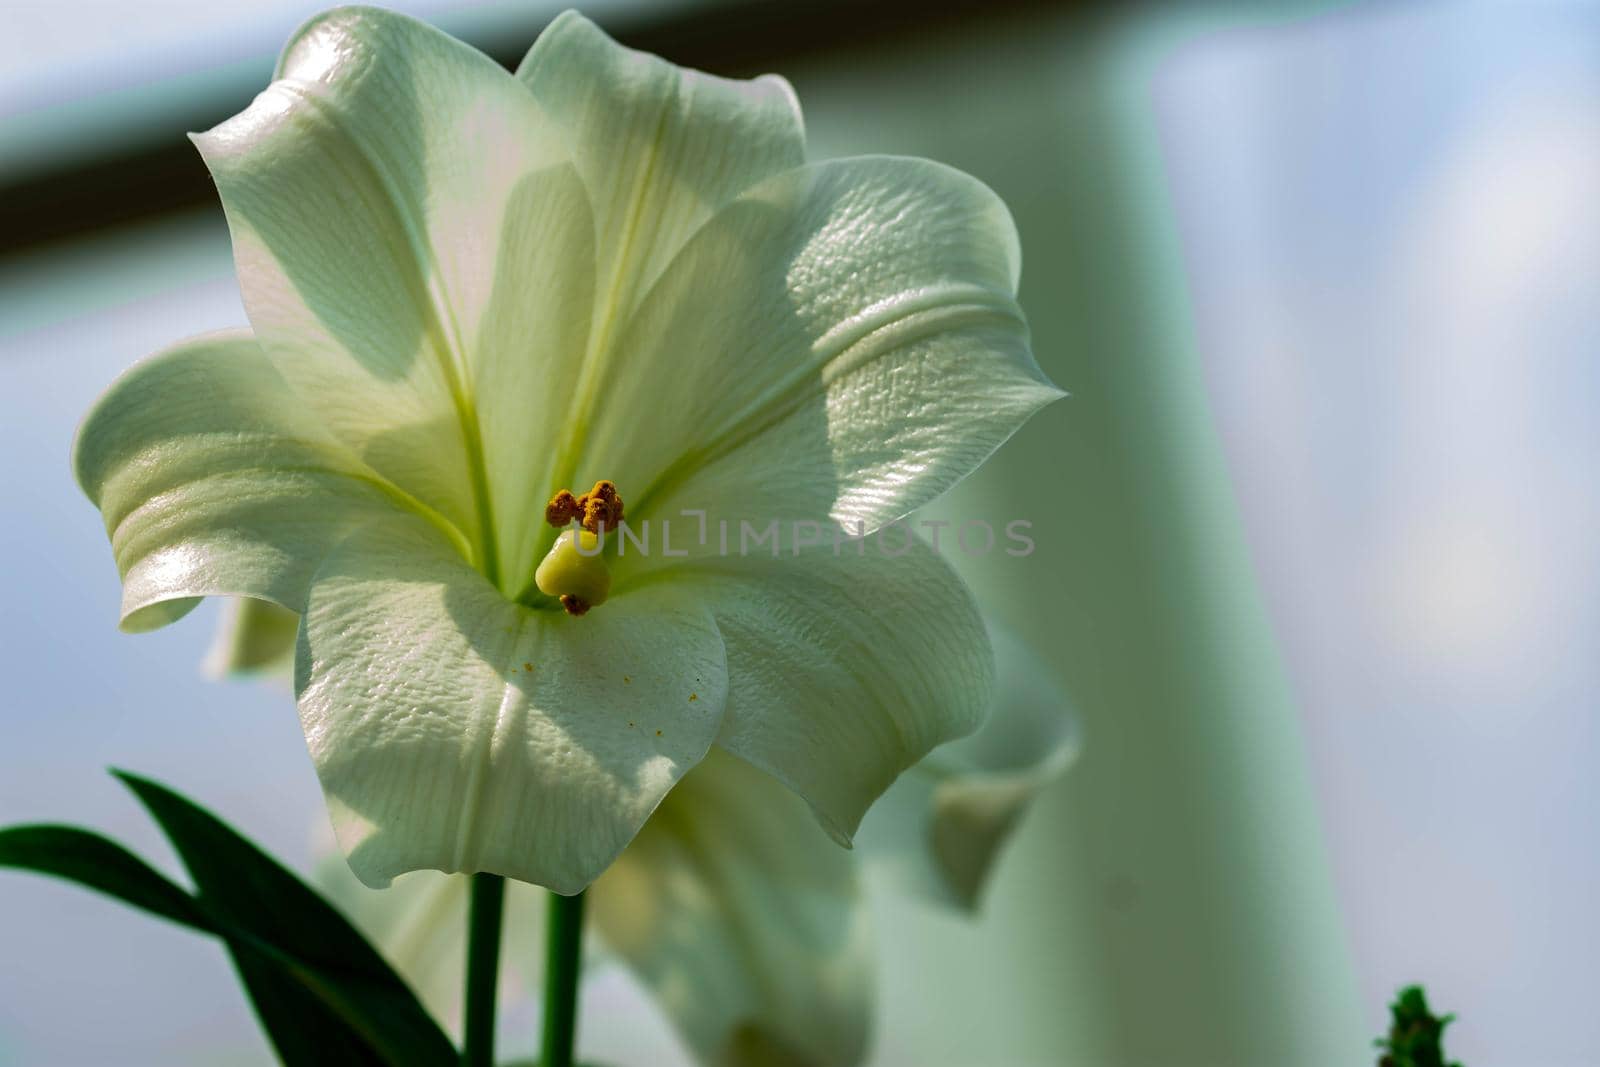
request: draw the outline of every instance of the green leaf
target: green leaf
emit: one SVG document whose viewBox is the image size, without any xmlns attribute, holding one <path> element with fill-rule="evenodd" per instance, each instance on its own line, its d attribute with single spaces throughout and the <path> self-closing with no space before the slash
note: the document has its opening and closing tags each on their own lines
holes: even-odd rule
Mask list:
<svg viewBox="0 0 1600 1067">
<path fill-rule="evenodd" d="M 321 1045 L 312 1060 L 296 1058 L 303 1038 L 287 1031 L 313 1029 L 347 1044 L 359 1038 L 379 1054 L 375 1062 L 394 1064 L 446 1064 L 457 1060 L 453 1046 L 402 980 L 351 924 L 298 878 L 215 817 L 169 789 L 134 774 L 116 772 L 160 824 L 195 881 L 203 907 L 227 930 L 230 946 L 262 1020 L 286 1062 L 347 1062 Z"/>
<path fill-rule="evenodd" d="M 120 845 L 90 831 L 64 826 L 41 825 L 15 827 L 0 831 L 0 864 L 67 879 L 188 927 L 224 938 L 259 1016 L 282 1061 L 289 1064 L 331 1062 L 319 1056 L 334 1056 L 339 1063 L 380 1063 L 384 1062 L 309 990 L 287 974 L 279 959 L 250 945 L 248 938 L 231 938 L 192 896 Z"/>
<path fill-rule="evenodd" d="M 333 1063 L 357 1065 L 379 1065 L 407 1061 L 385 1059 L 313 990 L 288 976 L 279 958 L 254 948 L 246 941 L 229 941 L 229 950 L 237 970 L 248 991 L 256 1014 L 282 1062 L 289 1065 Z"/>
<path fill-rule="evenodd" d="M 136 907 L 203 932 L 217 933 L 213 923 L 189 893 L 169 880 L 120 845 L 100 835 L 74 827 L 54 825 L 26 825 L 0 830 L 0 865 L 62 878 L 111 896 Z"/>
<path fill-rule="evenodd" d="M 1435 1016 L 1429 1007 L 1422 987 L 1413 985 L 1402 989 L 1391 1006 L 1392 1024 L 1388 1036 L 1373 1042 L 1384 1053 L 1379 1060 L 1379 1067 L 1461 1067 L 1460 1063 L 1447 1063 L 1442 1045 L 1442 1034 L 1447 1025 L 1455 1019 L 1453 1015 Z"/>
<path fill-rule="evenodd" d="M 290 874 L 214 818 L 168 790 L 132 775 L 121 775 L 163 825 L 202 888 L 198 899 L 118 844 L 87 830 L 50 824 L 0 829 L 0 865 L 63 878 L 225 941 L 266 1032 L 285 1064 L 328 1063 L 422 1065 L 454 1063 L 456 1052 L 403 983 L 338 914 Z"/>
</svg>

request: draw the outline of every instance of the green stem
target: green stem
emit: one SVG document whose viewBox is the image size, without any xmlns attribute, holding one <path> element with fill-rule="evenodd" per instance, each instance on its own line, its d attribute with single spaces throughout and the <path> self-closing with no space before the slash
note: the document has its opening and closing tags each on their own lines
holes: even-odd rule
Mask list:
<svg viewBox="0 0 1600 1067">
<path fill-rule="evenodd" d="M 494 1038 L 498 972 L 505 885 L 503 876 L 479 873 L 472 876 L 469 916 L 469 935 L 466 974 L 464 1041 L 462 1055 L 462 1067 L 492 1067 L 494 1060 Z"/>
<path fill-rule="evenodd" d="M 584 902 L 584 893 L 568 897 L 552 893 L 549 904 L 542 1053 L 539 1067 L 572 1067 L 579 979 L 581 967 L 581 948 Z"/>
</svg>

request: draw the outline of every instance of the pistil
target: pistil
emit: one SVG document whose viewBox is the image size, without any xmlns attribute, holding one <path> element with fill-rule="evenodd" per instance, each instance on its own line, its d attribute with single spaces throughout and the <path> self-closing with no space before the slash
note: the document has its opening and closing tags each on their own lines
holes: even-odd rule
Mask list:
<svg viewBox="0 0 1600 1067">
<path fill-rule="evenodd" d="M 581 616 L 605 601 L 610 590 L 610 573 L 602 557 L 604 533 L 619 526 L 623 517 L 623 503 L 613 482 L 601 480 L 587 493 L 577 497 L 565 488 L 555 493 L 545 508 L 545 521 L 563 531 L 535 572 L 535 583 L 542 592 L 557 599 L 571 616 Z M 579 528 L 565 530 L 575 519 Z"/>
</svg>

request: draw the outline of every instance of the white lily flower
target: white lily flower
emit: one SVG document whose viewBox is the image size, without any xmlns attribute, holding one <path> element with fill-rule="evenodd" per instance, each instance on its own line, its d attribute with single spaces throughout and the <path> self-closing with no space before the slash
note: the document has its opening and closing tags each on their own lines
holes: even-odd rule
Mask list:
<svg viewBox="0 0 1600 1067">
<path fill-rule="evenodd" d="M 727 82 L 620 47 L 575 13 L 556 19 L 512 77 L 481 54 L 411 19 L 349 7 L 315 18 L 289 42 L 272 83 L 245 112 L 195 139 L 222 193 L 251 329 L 191 339 L 136 365 L 102 396 L 80 430 L 74 462 L 80 483 L 103 514 L 123 581 L 122 627 L 142 631 L 172 622 L 209 594 L 255 598 L 300 615 L 295 680 L 300 715 L 340 841 L 357 876 L 375 887 L 410 869 L 495 872 L 574 894 L 606 870 L 680 778 L 716 747 L 766 772 L 803 798 L 832 839 L 847 844 L 870 803 L 933 747 L 976 727 L 989 703 L 992 661 L 972 598 L 948 567 L 923 545 L 894 558 L 819 545 L 783 558 L 727 554 L 686 535 L 668 552 L 587 555 L 572 519 L 570 490 L 596 485 L 580 524 L 679 520 L 687 510 L 730 521 L 824 521 L 877 530 L 951 486 L 1059 392 L 1037 370 L 1017 303 L 1018 242 L 1005 206 L 980 182 L 930 161 L 877 157 L 805 165 L 799 108 L 781 78 Z"/>
<path fill-rule="evenodd" d="M 789 790 L 741 761 L 715 752 L 688 774 L 663 802 L 635 840 L 588 891 L 590 920 L 605 952 L 623 960 L 655 997 L 699 1061 L 709 1067 L 852 1067 L 865 1059 L 873 1018 L 873 946 L 859 873 L 879 864 L 918 894 L 967 911 L 1029 799 L 1062 773 L 1076 754 L 1076 727 L 1060 690 L 1020 639 L 995 631 L 1000 669 L 996 708 L 978 734 L 942 748 L 905 774 L 867 819 L 857 855 L 838 849 Z M 343 870 L 323 869 L 319 882 L 410 980 L 436 1015 L 451 1020 L 460 1016 L 460 964 L 465 952 L 466 877 L 423 872 L 403 876 L 382 894 L 364 890 Z M 514 885 L 507 904 L 513 916 L 537 914 L 537 889 Z M 514 938 L 522 958 L 537 959 L 526 943 L 538 933 L 530 929 Z"/>
<path fill-rule="evenodd" d="M 865 1055 L 873 1008 L 871 939 L 853 857 L 821 830 L 805 804 L 778 782 L 742 761 L 714 750 L 667 797 L 628 848 L 588 889 L 588 917 L 605 957 L 622 961 L 649 990 L 698 1060 L 714 1067 L 829 1066 L 859 1064 Z M 436 1016 L 454 1025 L 461 1015 L 460 967 L 464 956 L 469 877 L 426 871 L 403 874 L 381 893 L 364 888 L 345 872 L 322 865 L 317 880 L 322 889 L 383 951 Z M 540 933 L 526 918 L 537 913 L 541 889 L 512 882 L 506 900 L 518 959 L 537 960 Z M 516 960 L 504 960 L 501 988 L 508 999 L 517 996 Z"/>
</svg>

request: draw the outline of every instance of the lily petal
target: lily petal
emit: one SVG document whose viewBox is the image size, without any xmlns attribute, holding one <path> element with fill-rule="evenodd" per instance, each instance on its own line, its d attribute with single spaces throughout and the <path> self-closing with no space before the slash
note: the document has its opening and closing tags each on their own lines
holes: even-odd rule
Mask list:
<svg viewBox="0 0 1600 1067">
<path fill-rule="evenodd" d="M 849 1067 L 864 1058 L 872 1005 L 871 944 L 852 859 L 817 828 L 805 805 L 774 780 L 733 757 L 714 752 L 676 787 L 632 844 L 592 888 L 589 910 L 598 933 L 653 991 L 701 1062 L 719 1067 Z"/>
<path fill-rule="evenodd" d="M 553 536 L 543 519 L 558 449 L 570 422 L 565 406 L 576 388 L 590 323 L 595 273 L 593 223 L 588 198 L 573 166 L 564 164 L 529 174 L 513 191 L 507 207 L 493 290 L 469 358 L 498 547 L 500 588 L 512 594 L 528 585 Z"/>
<path fill-rule="evenodd" d="M 291 676 L 299 621 L 298 615 L 271 602 L 246 597 L 229 599 L 203 666 L 203 671 L 211 677 L 220 678 L 230 675 L 262 673 L 280 675 L 286 680 Z"/>
<path fill-rule="evenodd" d="M 748 81 L 730 80 L 679 67 L 657 57 L 618 45 L 589 20 L 569 9 L 544 29 L 516 73 L 552 120 L 564 130 L 573 159 L 593 202 L 599 249 L 597 260 L 604 298 L 596 310 L 597 334 L 608 335 L 610 322 L 620 325 L 684 242 L 716 209 L 767 177 L 804 163 L 804 132 L 797 99 L 787 81 L 773 74 Z"/>
<path fill-rule="evenodd" d="M 80 486 L 101 512 L 123 580 L 122 629 L 151 630 L 179 618 L 207 595 L 249 596 L 300 611 L 310 577 L 323 557 L 358 525 L 401 517 L 412 503 L 376 476 L 311 418 L 248 332 L 231 331 L 188 340 L 135 365 L 102 394 L 81 425 L 74 449 L 74 468 Z"/>
<path fill-rule="evenodd" d="M 491 302 L 508 206 L 528 176 L 563 162 L 564 150 L 524 88 L 484 55 L 417 21 L 373 8 L 342 8 L 314 18 L 287 45 L 273 82 L 244 112 L 194 139 L 215 179 L 227 214 L 246 308 L 262 345 L 307 406 L 381 474 L 444 513 L 475 544 L 484 537 L 487 500 L 481 432 L 477 425 L 468 363 Z"/>
<path fill-rule="evenodd" d="M 546 493 L 577 484 L 579 459 L 590 452 L 591 426 L 600 410 L 615 410 L 608 370 L 619 357 L 620 336 L 639 303 L 690 236 L 720 208 L 750 186 L 804 163 L 804 132 L 797 99 L 786 81 L 774 74 L 743 82 L 680 68 L 657 57 L 620 46 L 575 11 L 567 11 L 545 29 L 519 67 L 516 75 L 562 133 L 592 205 L 596 245 L 593 262 L 596 280 L 589 327 L 578 376 L 565 396 L 566 422 L 554 445 L 544 449 L 553 462 L 540 485 Z"/>
<path fill-rule="evenodd" d="M 1050 671 L 1021 639 L 1002 627 L 990 629 L 997 660 L 996 704 L 986 723 L 973 735 L 938 748 L 929 757 L 900 777 L 866 818 L 857 842 L 874 864 L 904 888 L 935 901 L 973 911 L 1001 850 L 1032 800 L 1071 765 L 1080 747 L 1077 719 Z"/>
<path fill-rule="evenodd" d="M 919 507 L 974 469 L 1040 407 L 1062 396 L 1032 360 L 1026 323 L 1014 299 L 1019 269 L 1017 237 L 1006 207 L 987 187 L 966 174 L 923 160 L 871 156 L 809 166 L 772 178 L 723 209 L 687 244 L 635 317 L 608 371 L 606 404 L 589 429 L 585 477 L 608 477 L 633 487 L 629 516 L 677 517 L 681 509 L 702 509 L 727 517 L 798 518 L 872 530 Z"/>
<path fill-rule="evenodd" d="M 330 806 L 337 835 L 358 877 L 377 888 L 408 869 L 500 873 L 571 895 L 587 886 L 628 843 L 673 784 L 705 754 L 720 725 L 728 691 L 723 644 L 708 611 L 665 585 L 619 595 L 582 620 L 551 610 L 533 611 L 506 600 L 430 529 L 360 530 L 329 556 L 312 584 L 297 651 L 296 686 L 303 728 Z"/>
<path fill-rule="evenodd" d="M 680 571 L 713 614 L 726 646 L 729 675 L 729 707 L 716 744 L 777 778 L 809 802 L 825 830 L 846 846 L 868 807 L 899 775 L 940 743 L 971 733 L 981 722 L 992 698 L 993 662 L 982 621 L 966 587 L 945 562 L 909 531 L 903 545 L 849 548 L 836 555 L 826 547 L 781 560 L 734 556 L 699 559 Z"/>
</svg>

